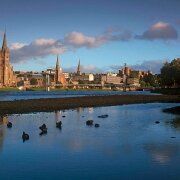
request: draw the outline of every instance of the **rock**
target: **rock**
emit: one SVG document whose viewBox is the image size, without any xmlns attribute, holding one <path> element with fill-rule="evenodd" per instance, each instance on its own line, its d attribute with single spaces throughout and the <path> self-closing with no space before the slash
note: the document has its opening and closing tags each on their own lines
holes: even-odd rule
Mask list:
<svg viewBox="0 0 180 180">
<path fill-rule="evenodd" d="M 93 125 L 93 120 L 87 120 L 86 123 L 86 125 L 91 126 Z"/>
<path fill-rule="evenodd" d="M 100 125 L 96 123 L 95 126 L 96 128 L 100 127 Z"/>
<path fill-rule="evenodd" d="M 10 122 L 8 122 L 7 125 L 8 128 L 12 128 L 12 123 Z"/>
<path fill-rule="evenodd" d="M 29 135 L 24 132 L 23 132 L 22 136 L 23 142 L 27 140 L 29 140 Z"/>
<path fill-rule="evenodd" d="M 157 124 L 161 123 L 159 121 L 155 121 L 156 125 Z"/>
<path fill-rule="evenodd" d="M 102 115 L 98 116 L 98 118 L 106 118 L 110 115 L 107 114 Z"/>
</svg>

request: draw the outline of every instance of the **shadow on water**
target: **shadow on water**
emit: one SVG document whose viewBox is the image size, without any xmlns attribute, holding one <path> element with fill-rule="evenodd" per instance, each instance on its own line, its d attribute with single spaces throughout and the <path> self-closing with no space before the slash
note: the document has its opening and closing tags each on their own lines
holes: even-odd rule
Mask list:
<svg viewBox="0 0 180 180">
<path fill-rule="evenodd" d="M 171 125 L 171 126 L 179 131 L 180 131 L 180 116 L 177 117 L 171 121 L 167 121 L 166 123 L 167 125 Z"/>
</svg>

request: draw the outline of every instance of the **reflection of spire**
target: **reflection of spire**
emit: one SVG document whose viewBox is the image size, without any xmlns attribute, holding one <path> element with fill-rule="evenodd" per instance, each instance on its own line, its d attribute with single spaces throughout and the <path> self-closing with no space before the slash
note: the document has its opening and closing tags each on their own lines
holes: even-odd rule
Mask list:
<svg viewBox="0 0 180 180">
<path fill-rule="evenodd" d="M 4 32 L 3 42 L 2 47 L 2 51 L 6 50 L 7 48 L 7 43 L 6 36 L 6 32 Z"/>
<path fill-rule="evenodd" d="M 60 121 L 60 117 L 61 111 L 55 111 L 55 122 L 59 122 Z"/>
<path fill-rule="evenodd" d="M 80 75 L 81 75 L 80 66 L 80 58 L 79 60 L 77 70 L 77 74 Z"/>
</svg>

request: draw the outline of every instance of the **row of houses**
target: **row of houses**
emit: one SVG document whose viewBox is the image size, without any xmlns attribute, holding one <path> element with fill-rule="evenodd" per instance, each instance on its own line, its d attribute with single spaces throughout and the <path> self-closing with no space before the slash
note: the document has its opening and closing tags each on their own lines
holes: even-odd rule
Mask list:
<svg viewBox="0 0 180 180">
<path fill-rule="evenodd" d="M 32 87 L 43 87 L 47 86 L 47 84 L 52 87 L 68 87 L 71 85 L 83 85 L 94 84 L 104 86 L 108 84 L 117 86 L 124 85 L 124 84 L 139 87 L 140 85 L 139 81 L 141 77 L 142 77 L 146 74 L 151 73 L 148 71 L 138 71 L 132 70 L 128 67 L 126 66 L 121 70 L 119 70 L 119 73 L 94 74 L 90 73 L 82 73 L 81 71 L 80 60 L 77 67 L 77 71 L 73 73 L 63 72 L 62 69 L 59 64 L 59 60 L 57 56 L 57 58 L 56 65 L 54 69 L 47 69 L 46 71 L 38 72 L 16 72 L 17 80 L 17 85 L 19 86 Z"/>
</svg>

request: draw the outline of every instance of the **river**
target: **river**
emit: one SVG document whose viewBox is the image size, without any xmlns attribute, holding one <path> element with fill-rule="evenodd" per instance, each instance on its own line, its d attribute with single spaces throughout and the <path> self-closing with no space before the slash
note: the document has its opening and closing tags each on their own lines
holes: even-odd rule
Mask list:
<svg viewBox="0 0 180 180">
<path fill-rule="evenodd" d="M 163 113 L 162 109 L 175 106 L 180 104 L 166 103 L 149 103 L 147 104 L 139 104 L 116 106 L 89 108 L 79 108 L 70 110 L 45 113 L 16 114 L 8 116 L 1 117 L 0 132 L 0 162 L 1 168 L 0 179 L 11 179 L 15 180 L 24 179 L 28 180 L 51 179 L 104 179 L 180 179 L 180 125 L 172 122 L 180 121 L 180 116 Z M 39 126 L 44 123 L 48 126 L 48 134 L 39 136 L 40 131 Z M 90 127 L 86 125 L 86 120 L 91 120 L 100 124 L 100 128 Z M 21 137 L 24 130 L 31 138 L 27 141 L 23 142 Z M 62 120 L 62 129 L 56 128 L 56 122 Z M 13 126 L 9 130 L 6 126 L 7 121 L 12 122 Z M 98 118 L 98 115 L 108 114 L 108 118 Z M 161 122 L 157 125 L 155 121 Z"/>
<path fill-rule="evenodd" d="M 140 94 L 149 95 L 156 95 L 153 93 L 148 92 L 150 91 L 132 91 L 128 92 L 116 91 L 100 91 L 102 90 L 97 91 L 93 90 L 94 91 L 88 91 L 84 90 L 80 91 L 74 91 L 68 90 L 70 91 L 52 91 L 48 92 L 44 91 L 17 91 L 0 92 L 0 101 L 9 101 L 27 99 L 31 99 L 50 98 L 64 98 L 68 97 L 87 96 L 93 96 L 112 95 L 122 95 L 129 94 L 136 95 Z"/>
</svg>

